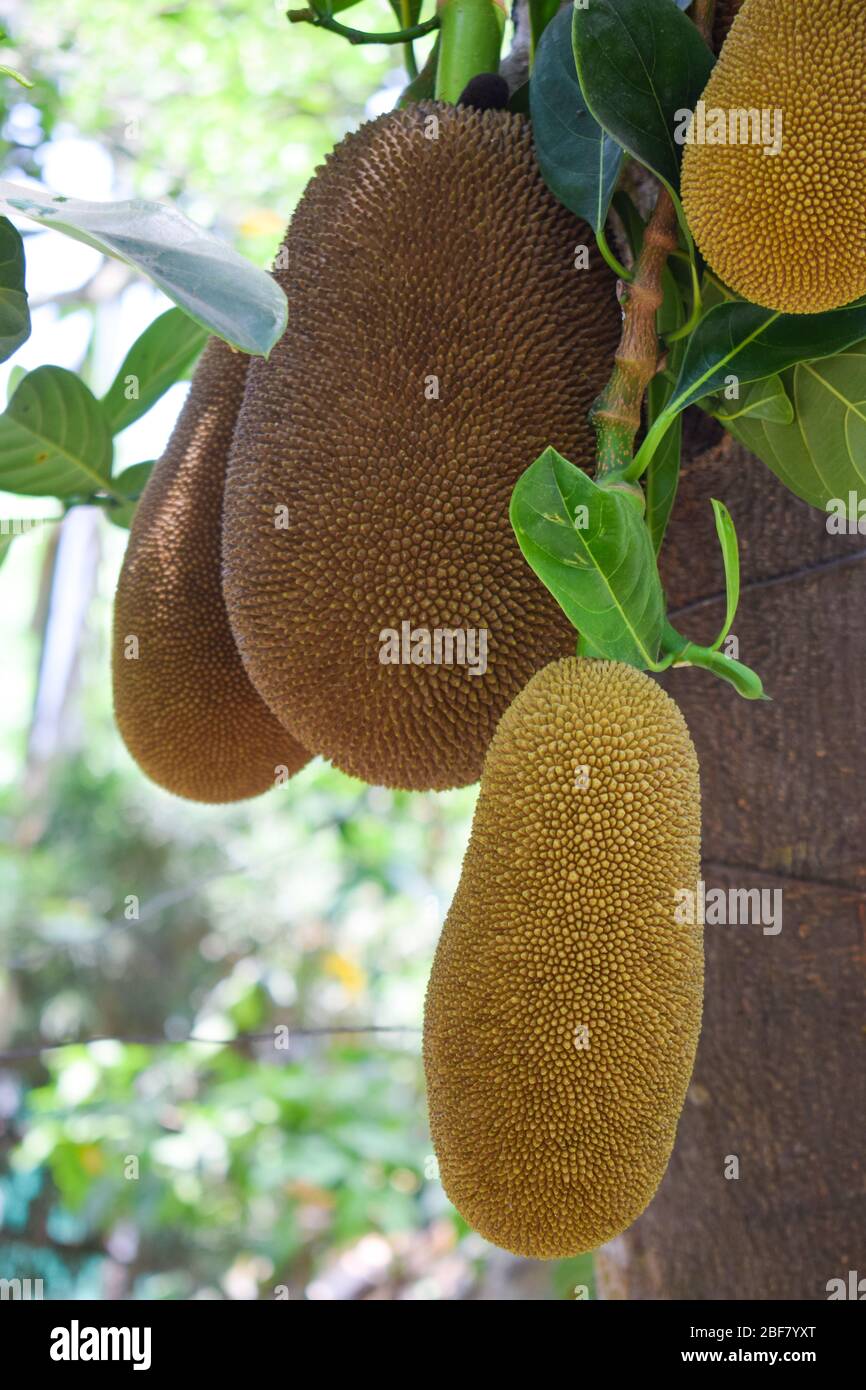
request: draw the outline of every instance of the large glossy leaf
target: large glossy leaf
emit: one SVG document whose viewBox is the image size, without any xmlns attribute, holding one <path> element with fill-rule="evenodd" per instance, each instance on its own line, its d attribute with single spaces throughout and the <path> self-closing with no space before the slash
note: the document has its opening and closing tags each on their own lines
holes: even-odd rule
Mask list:
<svg viewBox="0 0 866 1390">
<path fill-rule="evenodd" d="M 718 304 L 701 321 L 690 338 L 675 389 L 667 406 L 648 432 L 634 465 L 637 473 L 656 450 L 673 418 L 685 407 L 722 388 L 732 376 L 741 385 L 783 372 L 798 362 L 818 360 L 842 352 L 866 338 L 866 306 L 859 305 L 822 314 L 806 315 L 784 315 L 741 301 Z"/>
<path fill-rule="evenodd" d="M 784 315 L 741 301 L 717 305 L 701 320 L 690 339 L 672 401 L 678 410 L 723 386 L 728 376 L 735 375 L 742 384 L 782 372 L 799 361 L 813 360 L 840 352 L 866 337 L 866 307 L 853 307 L 814 315 Z"/>
<path fill-rule="evenodd" d="M 112 431 L 117 434 L 146 413 L 169 388 L 188 373 L 207 340 L 206 332 L 177 307 L 166 311 L 147 327 L 130 349 L 103 401 Z"/>
<path fill-rule="evenodd" d="M 598 231 L 603 226 L 620 171 L 624 152 L 589 113 L 578 82 L 571 38 L 571 9 L 561 11 L 544 31 L 529 83 L 530 104 L 536 153 L 543 178 L 558 200 Z"/>
<path fill-rule="evenodd" d="M 694 108 L 709 79 L 715 59 L 699 32 L 673 0 L 591 0 L 587 7 L 573 10 L 573 41 L 578 76 L 587 106 L 600 125 L 626 150 L 677 190 L 683 146 L 676 139 L 678 114 Z"/>
<path fill-rule="evenodd" d="M 594 651 L 645 669 L 655 661 L 664 623 L 664 600 L 649 533 L 634 500 L 622 492 L 604 489 L 550 447 L 522 474 L 513 491 L 510 512 L 512 525 L 525 558 Z"/>
<path fill-rule="evenodd" d="M 65 234 L 129 264 L 148 276 L 168 297 L 186 311 L 198 324 L 248 353 L 266 356 L 285 330 L 287 316 L 285 295 L 271 275 L 249 263 L 229 246 L 195 225 L 173 207 L 143 200 L 119 202 L 89 202 L 50 195 L 43 190 L 0 181 L 0 209 L 11 215 L 22 215 Z"/>
<path fill-rule="evenodd" d="M 101 405 L 77 375 L 57 366 L 45 366 L 25 375 L 0 419 L 0 489 L 16 493 L 41 496 L 48 495 L 64 499 L 86 496 L 110 486 L 112 443 L 107 420 Z"/>
<path fill-rule="evenodd" d="M 854 493 L 856 502 L 866 497 L 866 342 L 860 342 L 840 353 L 821 360 L 798 364 L 782 376 L 786 393 L 793 405 L 794 419 L 788 424 L 743 416 L 727 424 L 728 430 L 758 456 L 792 492 L 819 509 L 826 510 L 831 500 L 842 501 L 848 514 L 857 520 L 857 507 L 849 508 L 849 494 Z"/>
<path fill-rule="evenodd" d="M 722 393 L 702 399 L 698 404 L 728 428 L 735 421 L 748 417 L 790 425 L 794 418 L 794 410 L 781 376 L 774 374 L 764 379 L 749 384 L 731 400 Z"/>
<path fill-rule="evenodd" d="M 30 317 L 25 285 L 25 262 L 22 239 L 16 228 L 6 218 L 0 217 L 0 362 L 7 360 L 30 335 Z"/>
</svg>

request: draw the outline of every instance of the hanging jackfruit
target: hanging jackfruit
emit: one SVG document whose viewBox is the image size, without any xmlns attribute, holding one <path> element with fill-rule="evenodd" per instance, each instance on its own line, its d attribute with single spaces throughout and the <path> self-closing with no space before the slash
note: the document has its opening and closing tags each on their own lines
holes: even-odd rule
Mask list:
<svg viewBox="0 0 866 1390">
<path fill-rule="evenodd" d="M 693 1064 L 702 1012 L 703 952 L 696 893 L 699 876 L 700 795 L 696 755 L 679 708 L 654 680 L 632 667 L 608 661 L 571 658 L 553 663 L 534 676 L 503 716 L 488 752 L 462 876 L 436 952 L 425 1004 L 424 1049 L 431 1131 L 444 1189 L 465 1219 L 484 1237 L 520 1255 L 542 1258 L 567 1257 L 595 1248 L 629 1226 L 651 1200 L 667 1165 Z"/>
<path fill-rule="evenodd" d="M 301 767 L 309 757 L 266 707 L 246 676 L 229 627 L 222 594 L 220 530 L 225 469 L 232 432 L 242 397 L 249 359 L 213 338 L 204 349 L 187 399 L 163 457 L 156 464 L 135 514 L 116 596 L 114 616 L 113 677 L 116 721 L 129 751 L 149 778 L 177 795 L 205 802 L 232 801 L 258 794 Z"/>
<path fill-rule="evenodd" d="M 738 294 L 755 303 L 784 313 L 807 314 L 838 308 L 866 294 L 866 205 L 863 152 L 866 147 L 866 112 L 862 73 L 866 55 L 866 5 L 856 0 L 744 0 L 702 97 L 707 115 L 706 140 L 685 146 L 682 174 L 682 198 L 690 228 L 711 269 Z"/>
<path fill-rule="evenodd" d="M 508 502 L 516 478 L 550 442 L 576 462 L 591 463 L 595 447 L 587 412 L 610 371 L 621 325 L 613 278 L 596 253 L 593 233 L 553 199 L 538 173 L 528 121 L 509 112 L 429 103 L 391 112 L 344 139 L 315 176 L 294 215 L 276 274 L 291 303 L 289 329 L 268 360 L 253 363 L 229 467 L 224 534 L 225 592 L 232 627 L 249 675 L 274 712 L 306 747 L 369 782 L 410 789 L 444 788 L 476 781 L 498 717 L 534 670 L 574 648 L 571 625 L 523 561 L 509 525 Z"/>
</svg>

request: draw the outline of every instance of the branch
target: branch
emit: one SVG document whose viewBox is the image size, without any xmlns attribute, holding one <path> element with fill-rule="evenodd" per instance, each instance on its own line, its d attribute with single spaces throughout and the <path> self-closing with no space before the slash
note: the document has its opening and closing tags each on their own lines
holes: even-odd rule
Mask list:
<svg viewBox="0 0 866 1390">
<path fill-rule="evenodd" d="M 645 391 L 659 366 L 659 347 L 656 329 L 656 314 L 663 301 L 662 275 L 668 256 L 678 246 L 676 209 L 670 195 L 665 188 L 660 191 L 652 217 L 648 225 L 632 283 L 620 289 L 624 312 L 622 334 L 611 378 L 592 408 L 591 415 L 598 437 L 596 480 L 626 466 L 632 461 L 634 440 L 641 422 L 641 410 Z"/>
<path fill-rule="evenodd" d="M 331 16 L 320 11 L 314 6 L 305 9 L 288 11 L 286 16 L 291 24 L 304 22 L 337 34 L 345 38 L 352 44 L 404 44 L 423 37 L 439 27 L 440 21 L 438 14 L 421 23 L 402 30 L 383 33 L 372 33 L 351 28 L 342 24 Z"/>
<path fill-rule="evenodd" d="M 249 1043 L 260 1042 L 274 1043 L 275 1033 L 271 1031 L 259 1033 L 240 1033 L 231 1038 L 210 1038 L 192 1035 L 169 1039 L 164 1035 L 133 1035 L 121 1036 L 99 1035 L 88 1038 L 54 1042 L 38 1039 L 21 1047 L 0 1052 L 0 1064 L 37 1059 L 44 1053 L 109 1041 L 129 1046 L 173 1046 L 192 1043 L 208 1046 L 245 1048 Z M 415 1026 L 387 1025 L 346 1025 L 323 1027 L 295 1028 L 286 1023 L 287 1030 L 289 1039 L 347 1035 L 419 1033 L 420 1029 Z"/>
<path fill-rule="evenodd" d="M 712 48 L 712 36 L 715 6 L 715 0 L 694 0 L 691 11 L 691 19 L 708 45 Z"/>
</svg>

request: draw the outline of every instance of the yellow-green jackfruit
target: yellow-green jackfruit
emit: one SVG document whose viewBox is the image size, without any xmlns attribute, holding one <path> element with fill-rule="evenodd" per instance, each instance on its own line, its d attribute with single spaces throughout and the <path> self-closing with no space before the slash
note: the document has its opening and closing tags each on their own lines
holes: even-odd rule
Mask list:
<svg viewBox="0 0 866 1390">
<path fill-rule="evenodd" d="M 489 749 L 461 880 L 438 945 L 427 993 L 424 1044 L 431 1130 L 444 1189 L 461 1214 L 482 1236 L 522 1256 L 560 1258 L 595 1248 L 630 1225 L 650 1201 L 666 1168 L 693 1065 L 701 1018 L 703 970 L 702 932 L 695 897 L 699 873 L 700 794 L 696 755 L 683 718 L 673 700 L 649 676 L 620 663 L 572 658 L 551 664 L 532 679 L 503 716 Z"/>
<path fill-rule="evenodd" d="M 609 374 L 621 327 L 613 277 L 596 254 L 593 233 L 554 200 L 538 174 L 528 121 L 507 112 L 428 103 L 387 114 L 347 137 L 313 178 L 293 218 L 276 274 L 291 303 L 289 329 L 268 360 L 253 363 L 229 465 L 224 533 L 225 591 L 232 627 L 247 670 L 264 699 L 304 746 L 369 782 L 411 789 L 443 788 L 476 781 L 498 718 L 534 670 L 574 648 L 570 623 L 524 562 L 508 522 L 509 496 L 519 475 L 549 443 L 577 462 L 592 463 L 595 443 L 587 412 Z"/>
<path fill-rule="evenodd" d="M 744 0 L 702 97 L 707 117 L 707 142 L 686 145 L 682 174 L 682 197 L 689 225 L 710 268 L 737 293 L 755 303 L 781 312 L 803 314 L 835 309 L 866 294 L 866 206 L 864 156 L 866 145 L 866 102 L 863 95 L 863 69 L 866 62 L 866 4 L 861 0 Z"/>
<path fill-rule="evenodd" d="M 260 793 L 307 762 L 308 755 L 283 728 L 258 695 L 246 675 L 231 634 L 221 588 L 221 511 L 228 449 L 243 392 L 249 359 L 214 338 L 205 348 L 186 401 L 165 453 L 155 466 L 136 511 L 116 595 L 114 615 L 113 676 L 116 721 L 130 753 L 151 779 L 177 795 L 205 802 L 233 801 Z"/>
</svg>

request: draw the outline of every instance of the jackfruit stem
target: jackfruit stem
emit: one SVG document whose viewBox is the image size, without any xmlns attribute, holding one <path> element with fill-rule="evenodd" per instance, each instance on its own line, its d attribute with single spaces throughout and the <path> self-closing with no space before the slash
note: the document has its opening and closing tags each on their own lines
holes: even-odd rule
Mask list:
<svg viewBox="0 0 866 1390">
<path fill-rule="evenodd" d="M 634 442 L 641 421 L 641 408 L 646 389 L 659 368 L 660 352 L 656 326 L 656 314 L 663 300 L 662 274 L 669 255 L 677 248 L 677 216 L 674 202 L 666 189 L 662 189 L 646 231 L 632 283 L 622 288 L 623 320 L 622 336 L 609 382 L 589 413 L 598 437 L 596 468 L 596 481 L 628 468 L 633 456 Z"/>
<path fill-rule="evenodd" d="M 436 79 L 435 98 L 440 101 L 456 103 L 470 80 L 482 73 L 498 73 L 505 18 L 505 12 L 501 0 L 439 0 L 437 11 L 440 21 L 440 36 L 441 44 Z"/>
<path fill-rule="evenodd" d="M 708 45 L 712 48 L 712 40 L 715 6 L 715 0 L 694 0 L 691 10 L 691 19 Z"/>
</svg>

